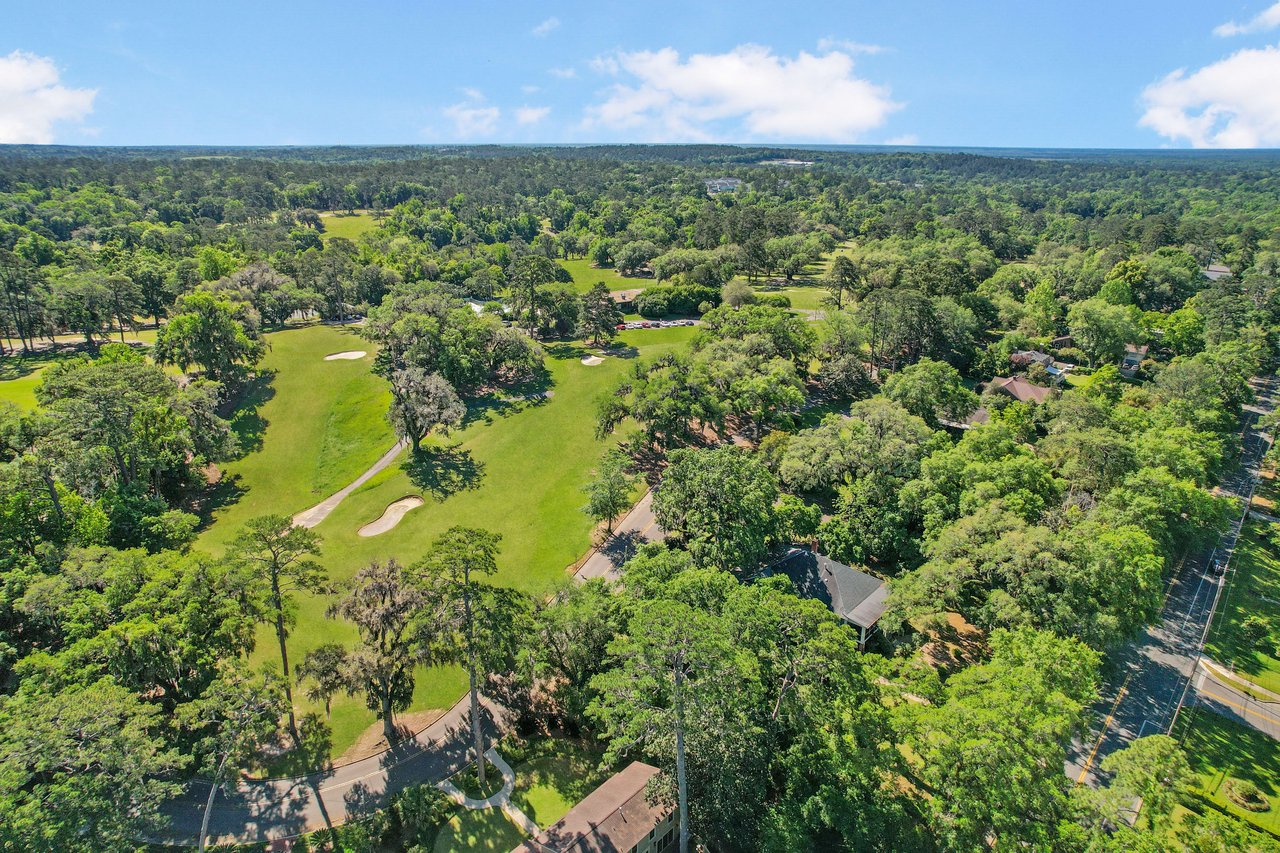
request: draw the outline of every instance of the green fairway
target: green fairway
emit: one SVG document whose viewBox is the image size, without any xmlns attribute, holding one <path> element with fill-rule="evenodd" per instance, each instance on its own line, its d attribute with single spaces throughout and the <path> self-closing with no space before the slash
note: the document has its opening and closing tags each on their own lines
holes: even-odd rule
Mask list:
<svg viewBox="0 0 1280 853">
<path fill-rule="evenodd" d="M 1183 716 L 1177 733 L 1198 778 L 1198 793 L 1219 808 L 1273 834 L 1280 834 L 1280 743 L 1254 730 L 1203 709 L 1196 709 Z M 1237 806 L 1228 799 L 1222 785 L 1230 778 L 1253 782 L 1270 801 L 1270 808 L 1262 812 L 1253 812 Z"/>
<path fill-rule="evenodd" d="M 612 291 L 649 287 L 654 285 L 654 280 L 650 278 L 623 276 L 613 269 L 593 267 L 590 259 L 559 260 L 558 263 L 572 275 L 574 289 L 578 292 L 588 292 L 597 282 L 604 282 Z"/>
<path fill-rule="evenodd" d="M 325 240 L 340 237 L 354 241 L 377 226 L 377 222 L 371 213 L 358 213 L 353 215 L 340 214 L 328 215 L 322 217 L 325 229 L 321 236 Z"/>
<path fill-rule="evenodd" d="M 409 564 L 421 559 L 434 538 L 453 525 L 484 527 L 503 534 L 497 581 L 538 595 L 565 581 L 565 569 L 590 547 L 591 519 L 579 510 L 585 500 L 581 490 L 605 446 L 593 437 L 595 400 L 629 367 L 630 358 L 609 357 L 598 367 L 580 363 L 586 351 L 572 342 L 547 345 L 550 399 L 504 403 L 491 399 L 473 403 L 465 427 L 445 439 L 433 439 L 416 462 L 407 453 L 348 497 L 316 530 L 324 539 L 321 561 L 333 580 L 348 579 L 369 560 L 394 558 Z M 354 480 L 396 442 L 384 416 L 389 398 L 384 382 L 369 371 L 372 346 L 345 329 L 316 326 L 273 333 L 264 369 L 276 372 L 256 396 L 260 405 L 243 407 L 235 422 L 253 450 L 226 467 L 227 504 L 214 511 L 214 523 L 203 534 L 198 546 L 219 553 L 248 519 L 267 513 L 294 515 Z M 354 641 L 352 627 L 324 618 L 329 596 L 299 596 L 296 625 L 288 642 L 291 662 L 321 643 Z M 465 680 L 458 669 L 420 670 L 411 711 L 449 707 L 465 690 Z M 331 755 L 340 756 L 376 720 L 361 698 L 339 697 L 333 701 Z M 683 346 L 696 330 L 685 327 L 627 332 L 622 340 L 647 357 Z M 357 531 L 400 497 L 421 494 L 427 504 L 408 513 L 394 530 L 374 537 L 359 537 Z M 279 660 L 273 634 L 262 625 L 251 664 Z M 324 362 L 324 354 L 359 349 L 370 351 L 370 359 Z M 304 712 L 323 709 L 297 698 Z"/>
<path fill-rule="evenodd" d="M 63 355 L 37 355 L 28 357 L 7 356 L 0 360 L 0 401 L 12 403 L 24 410 L 33 410 L 36 406 L 35 389 L 40 384 L 42 371 L 55 361 L 69 356 Z"/>
<path fill-rule="evenodd" d="M 1237 675 L 1250 680 L 1267 690 L 1280 693 L 1280 659 L 1276 655 L 1280 632 L 1280 549 L 1262 535 L 1269 525 L 1251 520 L 1243 528 L 1234 556 L 1235 574 L 1216 616 L 1213 628 L 1206 643 L 1206 653 L 1219 663 L 1233 667 Z M 1255 644 L 1247 638 L 1243 627 L 1246 620 L 1254 615 L 1268 619 L 1272 626 L 1272 637 Z"/>
<path fill-rule="evenodd" d="M 776 294 L 786 296 L 789 300 L 793 309 L 813 311 L 828 308 L 824 301 L 829 295 L 826 289 L 815 283 L 808 284 L 797 280 L 792 286 L 787 287 L 771 288 L 757 287 L 756 292 L 763 295 Z"/>
<path fill-rule="evenodd" d="M 214 511 L 214 523 L 200 538 L 199 547 L 218 552 L 245 521 L 262 514 L 292 515 L 311 506 L 356 478 L 397 441 L 384 415 L 390 398 L 385 382 L 370 372 L 374 346 L 357 335 L 355 329 L 318 325 L 267 334 L 269 351 L 261 366 L 265 378 L 250 389 L 232 421 L 242 445 L 242 457 L 224 466 L 223 489 L 233 501 Z M 369 355 L 359 360 L 324 361 L 326 354 L 361 349 Z"/>
<path fill-rule="evenodd" d="M 25 410 L 36 408 L 35 389 L 40 381 L 40 375 L 46 367 L 57 361 L 71 357 L 74 353 L 65 351 L 56 353 L 39 351 L 30 356 L 10 355 L 0 357 L 0 401 L 8 401 Z M 156 329 L 144 329 L 136 332 L 126 332 L 123 340 L 128 343 L 141 343 L 149 345 L 155 342 L 157 333 Z M 65 335 L 54 338 L 60 343 L 78 344 L 83 343 L 83 335 Z M 107 343 L 121 341 L 118 335 L 102 342 Z M 6 344 L 12 348 L 14 342 L 10 341 Z"/>
</svg>

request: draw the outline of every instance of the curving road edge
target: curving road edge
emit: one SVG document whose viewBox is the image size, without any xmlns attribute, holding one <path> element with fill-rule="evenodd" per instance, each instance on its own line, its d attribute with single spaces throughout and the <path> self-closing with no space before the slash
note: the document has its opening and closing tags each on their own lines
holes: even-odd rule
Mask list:
<svg viewBox="0 0 1280 853">
<path fill-rule="evenodd" d="M 210 843 L 221 844 L 266 843 L 341 824 L 384 807 L 391 796 L 413 785 L 438 783 L 453 775 L 467 763 L 471 741 L 466 695 L 435 722 L 379 754 L 337 767 L 302 776 L 260 780 L 244 780 L 223 786 L 215 800 L 210 823 Z M 163 808 L 170 826 L 153 840 L 168 844 L 194 845 L 197 841 L 210 786 L 206 780 L 193 780 L 181 795 L 167 802 Z M 484 725 L 488 736 L 505 727 L 506 720 L 502 708 L 482 698 Z"/>
</svg>

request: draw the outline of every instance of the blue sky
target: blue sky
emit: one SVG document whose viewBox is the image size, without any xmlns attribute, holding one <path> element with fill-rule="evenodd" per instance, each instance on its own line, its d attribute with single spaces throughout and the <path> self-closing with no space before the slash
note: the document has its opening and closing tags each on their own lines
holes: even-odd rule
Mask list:
<svg viewBox="0 0 1280 853">
<path fill-rule="evenodd" d="M 63 0 L 41 4 L 0 0 L 0 141 L 99 144 L 235 144 L 678 141 L 889 143 L 936 145 L 1094 147 L 1280 147 L 1280 1 L 1083 0 L 1047 3 L 1034 0 L 852 0 L 795 4 L 752 2 L 452 2 L 115 2 Z"/>
</svg>

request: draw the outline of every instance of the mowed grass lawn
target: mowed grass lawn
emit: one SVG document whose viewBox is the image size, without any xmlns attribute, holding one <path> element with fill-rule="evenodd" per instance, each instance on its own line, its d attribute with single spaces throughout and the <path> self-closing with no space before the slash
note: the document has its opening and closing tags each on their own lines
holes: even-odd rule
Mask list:
<svg viewBox="0 0 1280 853">
<path fill-rule="evenodd" d="M 1206 643 L 1206 653 L 1222 665 L 1234 666 L 1237 675 L 1247 678 L 1267 690 L 1280 693 L 1280 660 L 1276 655 L 1276 645 L 1280 640 L 1280 549 L 1262 535 L 1269 525 L 1251 520 L 1244 526 L 1235 553 L 1235 576 L 1220 607 L 1211 633 Z M 1242 625 L 1250 616 L 1259 616 L 1269 619 L 1272 625 L 1272 637 L 1258 645 L 1249 642 L 1243 634 Z"/>
<path fill-rule="evenodd" d="M 43 371 L 54 362 L 69 357 L 65 354 L 52 355 L 48 354 L 37 354 L 30 356 L 6 356 L 0 359 L 0 401 L 11 403 L 26 411 L 34 410 L 37 405 L 35 390 L 40 383 Z"/>
<path fill-rule="evenodd" d="M 555 738 L 549 754 L 529 760 L 514 768 L 516 777 L 512 801 L 541 828 L 545 829 L 559 820 L 571 809 L 608 778 L 612 771 L 599 769 L 602 751 L 592 744 Z"/>
<path fill-rule="evenodd" d="M 653 278 L 622 276 L 615 269 L 594 267 L 588 258 L 569 260 L 561 260 L 557 262 L 573 276 L 573 288 L 580 293 L 588 292 L 597 282 L 603 282 L 613 291 L 649 287 L 655 284 Z"/>
<path fill-rule="evenodd" d="M 438 832 L 433 849 L 434 853 L 462 853 L 466 851 L 492 851 L 496 853 L 507 853 L 526 839 L 525 834 L 510 821 L 500 809 L 470 810 L 461 809 Z"/>
<path fill-rule="evenodd" d="M 323 240 L 339 237 L 355 241 L 362 235 L 375 228 L 378 224 L 372 214 L 366 213 L 359 213 L 352 215 L 340 214 L 328 215 L 321 217 L 326 230 L 320 235 Z"/>
<path fill-rule="evenodd" d="M 488 528 L 503 535 L 497 582 L 539 595 L 566 581 L 565 568 L 589 548 L 592 522 L 580 509 L 586 499 L 581 490 L 606 446 L 594 438 L 595 399 L 628 369 L 630 360 L 611 356 L 594 368 L 580 363 L 586 351 L 574 343 L 548 346 L 549 400 L 473 406 L 465 427 L 443 440 L 435 439 L 416 464 L 407 454 L 352 494 L 316 530 L 324 539 L 321 562 L 334 581 L 346 580 L 369 561 L 393 558 L 409 565 L 425 555 L 432 541 L 452 525 Z M 259 433 L 262 441 L 243 458 L 225 466 L 234 500 L 214 513 L 214 523 L 202 536 L 198 546 L 219 553 L 249 518 L 268 513 L 294 515 L 351 482 L 395 443 L 385 417 L 389 396 L 384 382 L 369 371 L 373 347 L 348 330 L 316 326 L 272 334 L 264 368 L 276 371 L 259 407 L 244 409 L 239 425 L 251 444 Z M 289 648 L 292 663 L 323 642 L 351 643 L 356 637 L 350 625 L 325 619 L 329 596 L 300 596 Z M 457 668 L 420 670 L 411 711 L 447 708 L 462 695 L 466 683 Z M 331 756 L 340 756 L 376 720 L 361 698 L 339 697 L 333 702 Z M 645 358 L 685 345 L 694 328 L 629 331 L 623 341 Z M 387 505 L 407 495 L 422 495 L 427 504 L 409 512 L 395 529 L 375 537 L 358 537 L 359 528 L 382 515 Z M 279 660 L 269 628 L 262 626 L 252 664 Z M 325 362 L 325 353 L 363 349 L 371 354 L 366 360 Z M 296 694 L 303 712 L 323 710 Z"/>
<path fill-rule="evenodd" d="M 1280 743 L 1250 728 L 1203 709 L 1194 709 L 1184 716 L 1177 733 L 1198 778 L 1197 793 L 1225 811 L 1273 834 L 1280 834 Z M 1247 780 L 1254 783 L 1270 801 L 1269 810 L 1262 812 L 1252 812 L 1235 805 L 1227 797 L 1222 785 L 1230 778 Z"/>
</svg>

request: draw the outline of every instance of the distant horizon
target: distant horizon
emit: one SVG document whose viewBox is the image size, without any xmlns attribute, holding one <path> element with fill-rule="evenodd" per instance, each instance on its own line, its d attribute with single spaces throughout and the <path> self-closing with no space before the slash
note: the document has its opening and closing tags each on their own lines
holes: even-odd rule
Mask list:
<svg viewBox="0 0 1280 853">
<path fill-rule="evenodd" d="M 413 149 L 436 150 L 500 148 L 511 149 L 657 148 L 717 148 L 774 151 L 850 152 L 863 151 L 870 153 L 902 151 L 928 153 L 979 153 L 1002 152 L 1010 153 L 1135 154 L 1173 157 L 1220 158 L 1235 156 L 1264 157 L 1280 154 L 1280 146 L 1261 148 L 1201 148 L 1097 146 L 992 145 L 934 144 L 738 142 L 729 141 L 641 142 L 617 141 L 577 142 L 526 142 L 492 142 L 244 143 L 227 144 L 209 143 L 138 143 L 118 144 L 74 143 L 0 143 L 0 152 L 15 150 L 38 152 L 113 150 L 120 151 L 167 151 L 190 150 L 229 151 L 331 149 Z"/>
<path fill-rule="evenodd" d="M 31 14 L 9 14 L 0 44 L 0 143 L 52 143 L 122 147 L 199 144 L 244 147 L 333 145 L 315 140 L 338 136 L 363 147 L 388 138 L 419 144 L 555 145 L 704 143 L 1079 150 L 1251 149 L 1280 147 L 1280 0 L 1233 0 L 1229 5 L 1170 0 L 1028 4 L 1007 0 L 965 4 L 814 1 L 803 15 L 786 15 L 761 0 L 724 4 L 653 3 L 615 6 L 560 0 L 534 9 L 508 2 L 443 8 L 425 3 L 355 11 L 347 4 L 318 0 L 301 16 L 291 5 L 227 0 L 213 16 L 206 9 L 142 0 L 122 6 L 67 0 Z"/>
</svg>

